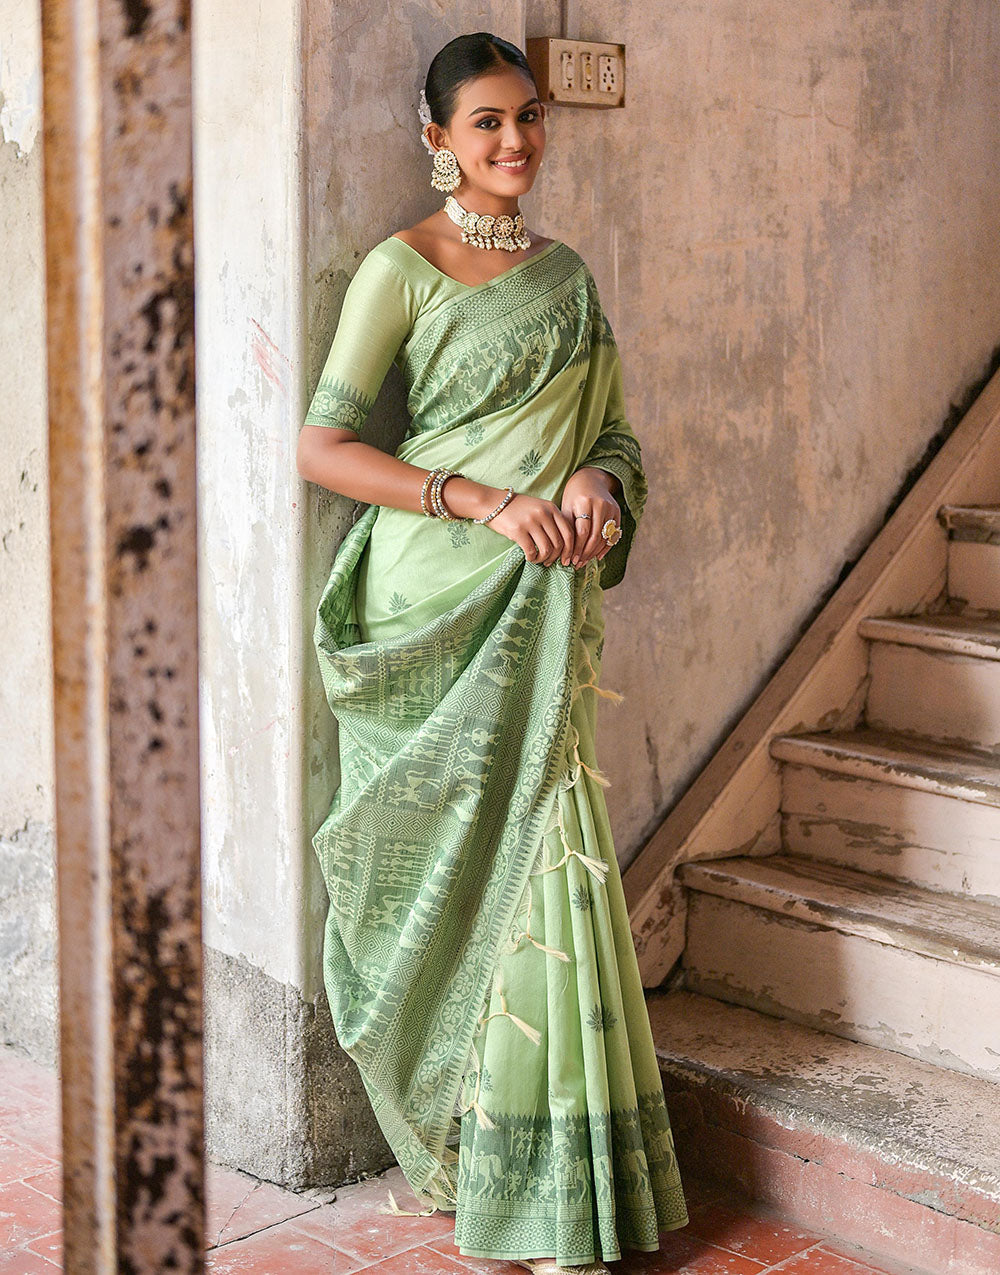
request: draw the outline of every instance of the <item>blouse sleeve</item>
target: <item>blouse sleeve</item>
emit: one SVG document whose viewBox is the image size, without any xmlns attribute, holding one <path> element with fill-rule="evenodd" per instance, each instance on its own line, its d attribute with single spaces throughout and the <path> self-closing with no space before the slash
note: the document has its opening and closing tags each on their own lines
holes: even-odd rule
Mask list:
<svg viewBox="0 0 1000 1275">
<path fill-rule="evenodd" d="M 362 261 L 347 288 L 335 334 L 304 423 L 348 429 L 360 433 L 388 370 L 413 325 L 416 315 L 416 300 L 411 286 L 391 261 L 373 248 Z"/>
<path fill-rule="evenodd" d="M 601 431 L 580 466 L 599 468 L 618 477 L 622 484 L 621 511 L 621 537 L 600 562 L 600 579 L 602 588 L 607 589 L 619 583 L 624 576 L 629 553 L 648 493 L 647 481 L 642 462 L 640 444 L 625 415 L 621 361 L 613 335 L 605 317 L 604 322 L 604 344 L 610 355 L 608 390 Z"/>
</svg>

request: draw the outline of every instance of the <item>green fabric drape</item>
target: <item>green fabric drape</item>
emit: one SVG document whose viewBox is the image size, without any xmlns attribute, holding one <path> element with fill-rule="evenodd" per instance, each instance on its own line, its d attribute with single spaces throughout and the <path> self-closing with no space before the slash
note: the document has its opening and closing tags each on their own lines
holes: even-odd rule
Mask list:
<svg viewBox="0 0 1000 1275">
<path fill-rule="evenodd" d="M 377 1118 L 408 1180 L 422 1199 L 455 1211 L 459 1250 L 486 1257 L 552 1255 L 564 1263 L 619 1257 L 623 1246 L 656 1249 L 657 1232 L 688 1220 L 653 1047 L 594 747 L 597 697 L 621 698 L 598 686 L 603 642 L 602 593 L 621 580 L 647 492 L 638 441 L 625 418 L 618 351 L 589 269 L 571 247 L 557 240 L 483 285 L 460 285 L 394 236 L 369 251 L 348 288 L 339 324 L 305 422 L 361 431 L 390 364 L 403 374 L 411 423 L 397 456 L 427 469 L 444 464 L 484 482 L 559 500 L 567 478 L 583 465 L 598 465 L 622 479 L 622 538 L 600 564 L 541 567 L 488 525 L 444 521 L 386 506 L 368 505 L 340 544 L 317 610 L 314 640 L 328 702 L 338 721 L 341 781 L 328 816 L 313 838 L 330 899 L 324 942 L 324 978 L 338 1039 L 358 1067 Z"/>
</svg>

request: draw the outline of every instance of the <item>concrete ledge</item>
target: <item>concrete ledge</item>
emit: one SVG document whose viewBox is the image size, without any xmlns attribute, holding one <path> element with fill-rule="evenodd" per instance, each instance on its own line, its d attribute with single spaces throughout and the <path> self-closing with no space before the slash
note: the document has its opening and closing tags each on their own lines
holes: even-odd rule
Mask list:
<svg viewBox="0 0 1000 1275">
<path fill-rule="evenodd" d="M 886 1257 L 941 1275 L 995 1275 L 1000 1268 L 1000 1146 L 993 1134 L 1000 1116 L 1000 1089 L 990 1082 L 687 991 L 649 994 L 647 1002 L 682 1170 L 717 1181 L 770 1205 L 802 1224 L 823 1228 Z"/>
</svg>

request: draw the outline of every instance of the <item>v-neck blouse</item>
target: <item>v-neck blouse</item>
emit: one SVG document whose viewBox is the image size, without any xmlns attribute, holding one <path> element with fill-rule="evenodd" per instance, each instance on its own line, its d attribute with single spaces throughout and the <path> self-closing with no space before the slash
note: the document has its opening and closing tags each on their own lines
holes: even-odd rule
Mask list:
<svg viewBox="0 0 1000 1275">
<path fill-rule="evenodd" d="M 563 242 L 556 239 L 492 278 L 473 284 L 467 284 L 454 278 L 434 265 L 421 253 L 403 240 L 393 234 L 376 247 L 388 247 L 390 252 L 394 251 L 391 245 L 400 244 L 414 260 L 413 264 L 419 269 L 423 267 L 426 271 L 466 293 L 476 292 L 512 275 L 538 258 L 542 258 Z"/>
</svg>

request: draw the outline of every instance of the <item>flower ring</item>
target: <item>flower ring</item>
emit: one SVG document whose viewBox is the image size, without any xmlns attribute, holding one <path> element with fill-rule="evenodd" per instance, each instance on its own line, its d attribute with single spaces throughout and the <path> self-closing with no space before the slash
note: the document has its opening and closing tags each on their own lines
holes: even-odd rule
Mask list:
<svg viewBox="0 0 1000 1275">
<path fill-rule="evenodd" d="M 601 533 L 603 538 L 611 545 L 616 544 L 620 539 L 622 534 L 620 526 L 615 522 L 613 518 L 609 518 L 603 525 Z"/>
</svg>

